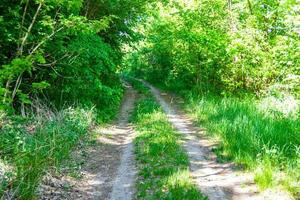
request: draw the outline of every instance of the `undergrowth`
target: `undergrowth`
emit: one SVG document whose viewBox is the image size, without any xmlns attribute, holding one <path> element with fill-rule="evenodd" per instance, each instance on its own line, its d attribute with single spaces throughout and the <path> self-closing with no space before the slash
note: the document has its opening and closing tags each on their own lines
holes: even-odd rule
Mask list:
<svg viewBox="0 0 300 200">
<path fill-rule="evenodd" d="M 56 113 L 46 112 L 44 116 L 36 116 L 31 118 L 13 117 L 8 117 L 3 114 L 1 119 L 2 125 L 0 136 L 0 157 L 4 160 L 11 166 L 11 170 L 6 173 L 1 185 L 1 196 L 6 195 L 9 191 L 13 191 L 19 199 L 34 199 L 36 194 L 36 190 L 46 171 L 52 168 L 59 167 L 63 160 L 67 159 L 73 149 L 81 138 L 88 133 L 89 128 L 93 122 L 95 116 L 92 110 L 77 109 L 69 108 Z"/>
<path fill-rule="evenodd" d="M 255 182 L 263 189 L 269 188 L 278 185 L 280 185 L 296 196 L 300 194 L 300 137 L 299 133 L 300 127 L 300 121 L 299 117 L 295 117 L 285 116 L 278 112 L 274 112 L 267 109 L 261 109 L 257 102 L 249 99 L 223 98 L 208 96 L 202 98 L 192 97 L 186 106 L 187 110 L 194 116 L 200 126 L 206 127 L 207 133 L 218 138 L 220 142 L 220 146 L 216 151 L 219 157 L 227 160 L 230 159 L 238 163 L 255 172 Z"/>
<path fill-rule="evenodd" d="M 184 199 L 188 200 L 205 199 L 193 183 L 188 170 L 189 166 L 188 156 L 187 155 L 182 148 L 180 143 L 181 137 L 177 132 L 175 132 L 157 103 L 152 98 L 148 97 L 139 101 L 136 106 L 132 119 L 138 133 L 138 134 L 135 140 L 135 151 L 138 163 L 139 175 L 139 179 L 137 183 L 137 199 L 166 199 L 179 200 Z"/>
</svg>

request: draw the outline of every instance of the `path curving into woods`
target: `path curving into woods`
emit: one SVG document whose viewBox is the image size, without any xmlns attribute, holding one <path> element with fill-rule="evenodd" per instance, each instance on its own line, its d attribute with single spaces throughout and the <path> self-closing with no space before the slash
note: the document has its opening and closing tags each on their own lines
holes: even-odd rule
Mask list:
<svg viewBox="0 0 300 200">
<path fill-rule="evenodd" d="M 133 128 L 129 122 L 130 114 L 134 108 L 134 104 L 138 97 L 137 92 L 130 86 L 125 84 L 126 90 L 118 118 L 114 125 L 96 130 L 99 135 L 97 142 L 87 153 L 86 163 L 81 171 L 83 175 L 83 179 L 77 180 L 73 180 L 61 178 L 61 185 L 53 185 L 53 181 L 48 184 L 44 184 L 42 192 L 39 199 L 98 200 L 131 200 L 135 199 L 135 184 L 137 180 L 137 170 L 135 165 L 134 144 L 133 146 L 134 133 Z M 168 94 L 160 92 L 159 90 L 149 84 L 144 82 L 151 92 L 166 114 L 169 121 L 177 131 L 183 135 L 183 146 L 188 155 L 190 163 L 190 170 L 194 183 L 203 194 L 207 196 L 209 200 L 290 200 L 289 195 L 278 191 L 270 191 L 260 192 L 254 182 L 253 175 L 238 170 L 233 163 L 218 163 L 214 154 L 211 150 L 215 145 L 211 140 L 206 137 L 203 130 L 198 128 L 194 125 L 192 120 L 183 113 L 178 105 Z M 69 191 L 65 191 L 59 187 L 67 182 L 73 188 Z"/>
</svg>

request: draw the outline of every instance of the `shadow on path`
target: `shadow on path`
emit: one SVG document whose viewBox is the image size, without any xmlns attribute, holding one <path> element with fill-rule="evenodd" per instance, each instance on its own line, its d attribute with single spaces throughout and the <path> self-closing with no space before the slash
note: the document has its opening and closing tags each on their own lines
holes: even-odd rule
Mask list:
<svg viewBox="0 0 300 200">
<path fill-rule="evenodd" d="M 58 184 L 47 184 L 43 186 L 43 193 L 41 194 L 39 199 L 68 199 L 73 200 L 77 199 L 88 200 L 104 200 L 108 199 L 115 200 L 128 200 L 132 199 L 135 192 L 134 187 L 136 176 L 136 171 L 134 163 L 134 156 L 132 140 L 133 136 L 133 130 L 128 121 L 130 113 L 133 109 L 137 95 L 131 86 L 125 84 L 126 90 L 121 108 L 120 107 L 119 117 L 113 126 L 106 128 L 97 128 L 94 130 L 98 136 L 94 145 L 87 149 L 87 157 L 84 159 L 85 163 L 80 171 L 84 175 L 82 179 L 78 180 L 68 177 L 63 177 L 56 181 L 61 182 Z M 66 184 L 72 187 L 68 189 L 64 188 Z"/>
</svg>

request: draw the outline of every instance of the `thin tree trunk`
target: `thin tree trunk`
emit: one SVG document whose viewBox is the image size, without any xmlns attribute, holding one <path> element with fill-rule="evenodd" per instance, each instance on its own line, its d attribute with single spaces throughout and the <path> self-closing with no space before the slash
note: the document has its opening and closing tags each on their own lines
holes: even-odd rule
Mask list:
<svg viewBox="0 0 300 200">
<path fill-rule="evenodd" d="M 22 81 L 22 77 L 23 73 L 21 73 L 18 77 L 13 91 L 12 96 L 12 101 L 15 97 L 18 89 L 19 89 L 19 85 L 20 86 Z"/>
<path fill-rule="evenodd" d="M 232 8 L 232 0 L 228 0 L 228 8 L 231 12 Z"/>
<path fill-rule="evenodd" d="M 232 0 L 228 0 L 227 7 L 228 5 L 229 15 L 229 20 L 231 32 L 233 32 L 233 33 L 237 31 L 237 25 L 236 25 L 232 10 Z"/>
<path fill-rule="evenodd" d="M 20 28 L 20 36 L 19 37 L 20 39 L 18 42 L 18 49 L 20 49 L 20 43 L 19 42 L 21 39 L 22 36 L 23 38 L 23 31 L 25 19 L 26 16 L 29 3 L 30 0 L 27 0 L 24 10 L 22 17 L 21 27 Z"/>
<path fill-rule="evenodd" d="M 23 35 L 23 31 L 25 19 L 27 12 L 28 7 L 29 5 L 29 1 L 31 0 L 27 0 L 23 13 L 22 18 L 20 29 L 20 36 L 19 34 L 20 40 L 18 41 L 18 53 L 21 48 L 20 45 L 19 41 L 21 40 L 21 38 Z M 3 100 L 3 104 L 4 102 L 5 104 L 7 95 L 11 82 L 11 80 L 7 80 L 5 89 L 6 89 Z M 23 47 L 22 48 L 23 50 Z"/>
<path fill-rule="evenodd" d="M 31 31 L 33 26 L 35 23 L 38 15 L 41 9 L 42 5 L 42 3 L 40 3 L 34 16 L 31 23 L 28 28 L 27 32 L 26 32 L 21 44 L 21 45 L 18 51 L 18 55 L 21 56 L 23 55 L 23 52 L 24 46 Z"/>
<path fill-rule="evenodd" d="M 88 14 L 90 5 L 90 1 L 88 0 L 87 1 L 86 9 L 85 16 L 86 17 L 88 17 Z"/>
<path fill-rule="evenodd" d="M 252 5 L 250 1 L 251 0 L 247 0 L 248 5 L 249 9 L 251 15 L 253 15 L 253 12 Z"/>
<path fill-rule="evenodd" d="M 23 52 L 24 46 L 30 33 L 32 29 L 34 24 L 35 24 L 37 17 L 42 7 L 42 1 L 38 6 L 38 7 L 32 20 L 31 23 L 28 28 L 23 39 L 20 47 L 18 51 L 18 56 L 22 56 L 23 54 Z M 18 89 L 19 89 L 20 85 L 21 85 L 23 72 L 18 76 L 18 77 L 16 82 L 14 88 L 12 95 L 12 99 L 13 101 L 15 97 Z"/>
<path fill-rule="evenodd" d="M 25 107 L 24 103 L 21 103 L 21 114 L 24 118 L 26 116 Z"/>
<path fill-rule="evenodd" d="M 11 79 L 7 80 L 5 90 L 4 98 L 3 99 L 3 103 L 7 102 L 6 101 L 7 94 L 10 86 L 11 80 L 9 80 Z"/>
<path fill-rule="evenodd" d="M 55 35 L 57 33 L 63 29 L 63 27 L 60 27 L 60 28 L 55 31 L 54 31 L 39 43 L 38 44 L 37 46 L 33 48 L 33 49 L 30 53 L 30 55 L 34 53 L 36 51 L 37 51 L 40 46 Z"/>
</svg>

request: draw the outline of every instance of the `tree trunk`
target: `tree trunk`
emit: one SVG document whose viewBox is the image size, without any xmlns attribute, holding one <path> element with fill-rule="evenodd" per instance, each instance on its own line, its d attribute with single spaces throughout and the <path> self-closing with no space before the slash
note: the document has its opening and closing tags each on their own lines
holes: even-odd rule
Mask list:
<svg viewBox="0 0 300 200">
<path fill-rule="evenodd" d="M 23 37 L 22 42 L 18 51 L 18 55 L 21 56 L 23 55 L 24 46 L 31 31 L 33 26 L 35 23 L 38 15 L 41 9 L 42 5 L 42 3 L 40 3 L 33 18 L 31 23 L 28 28 L 26 33 L 25 34 L 24 39 Z"/>
<path fill-rule="evenodd" d="M 253 12 L 252 5 L 250 1 L 251 0 L 247 0 L 248 5 L 249 9 L 251 15 L 253 15 Z"/>
</svg>

